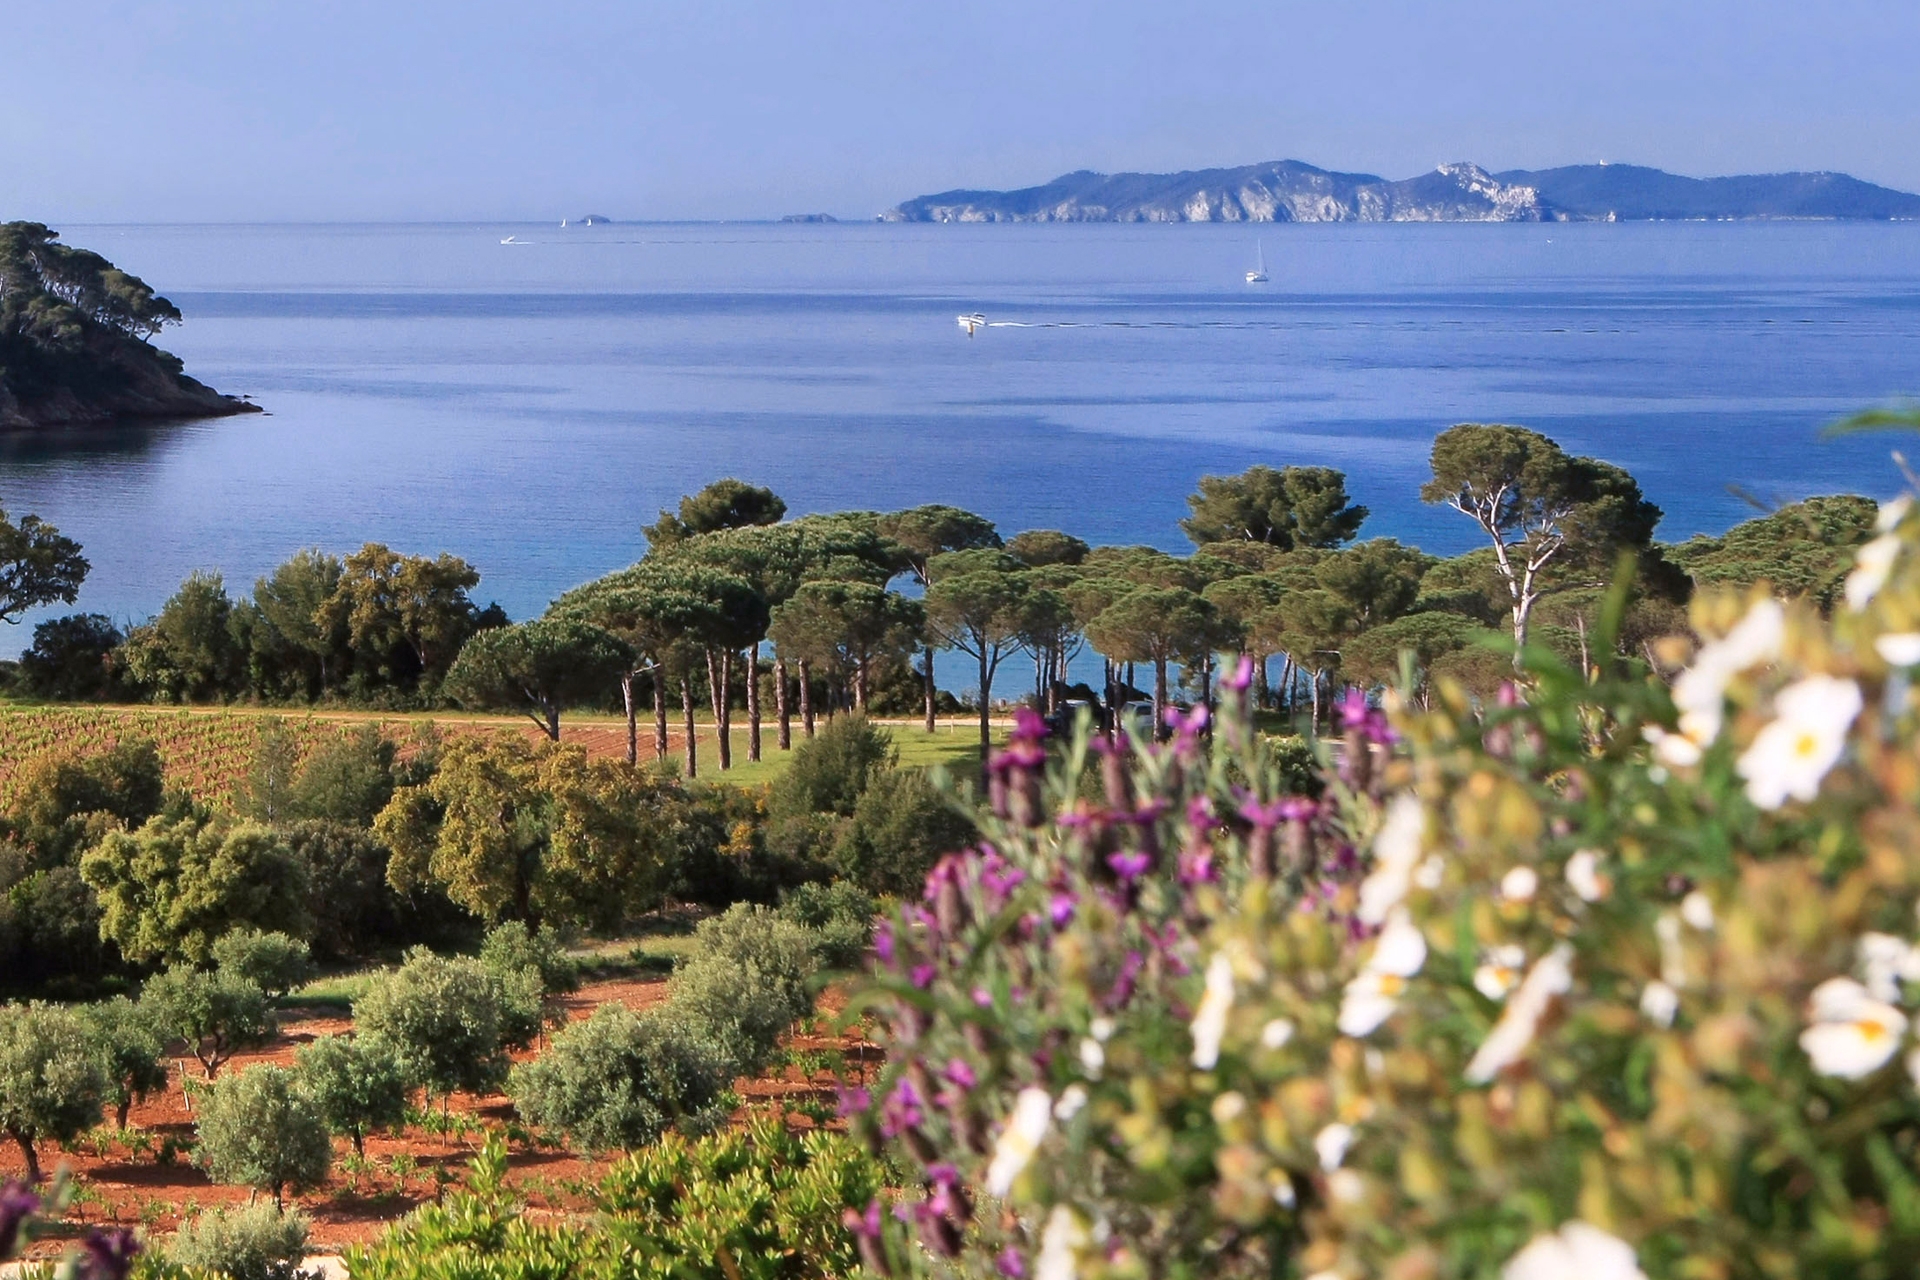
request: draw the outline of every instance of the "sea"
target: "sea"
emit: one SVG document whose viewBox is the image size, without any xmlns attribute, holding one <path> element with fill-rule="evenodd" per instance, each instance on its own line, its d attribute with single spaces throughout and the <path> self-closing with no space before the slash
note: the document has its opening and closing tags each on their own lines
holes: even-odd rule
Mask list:
<svg viewBox="0 0 1920 1280">
<path fill-rule="evenodd" d="M 1476 545 L 1466 518 L 1418 499 L 1432 436 L 1458 421 L 1518 423 L 1629 469 L 1664 512 L 1663 539 L 1719 531 L 1767 506 L 1822 492 L 1897 493 L 1902 434 L 1829 436 L 1841 417 L 1920 393 L 1920 224 L 1777 223 L 1176 225 L 612 224 L 565 227 L 546 224 L 65 226 L 67 241 L 99 251 L 173 299 L 186 318 L 159 338 L 203 382 L 261 405 L 265 414 L 0 441 L 0 506 L 39 515 L 82 542 L 94 567 L 75 606 L 128 624 L 152 615 L 190 570 L 220 571 L 236 594 L 301 547 L 346 553 L 373 539 L 408 552 L 460 554 L 483 574 L 476 596 L 526 618 L 566 588 L 632 562 L 646 550 L 641 527 L 705 482 L 728 475 L 773 487 L 795 513 L 947 502 L 987 514 L 1004 532 L 1059 527 L 1094 542 L 1185 548 L 1177 523 L 1198 478 L 1258 464 L 1336 466 L 1371 513 L 1364 530 L 1450 554 Z M 0 632 L 0 653 L 24 647 L 34 620 L 62 607 Z M 955 320 L 974 312 L 987 321 L 971 338 Z M 1243 281 L 1262 258 L 1270 281 Z"/>
</svg>

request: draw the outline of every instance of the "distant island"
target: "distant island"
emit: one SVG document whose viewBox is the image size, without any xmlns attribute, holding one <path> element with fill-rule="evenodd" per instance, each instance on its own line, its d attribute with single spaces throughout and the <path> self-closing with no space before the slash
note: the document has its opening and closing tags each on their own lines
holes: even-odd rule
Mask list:
<svg viewBox="0 0 1920 1280">
<path fill-rule="evenodd" d="M 813 224 L 822 224 L 835 223 L 839 220 L 833 215 L 825 213 L 809 213 L 805 214 L 787 214 L 779 220 L 784 223 Z"/>
<path fill-rule="evenodd" d="M 166 325 L 180 323 L 180 311 L 137 277 L 124 273 L 98 254 L 58 243 L 58 233 L 39 223 L 13 222 L 0 225 L 0 431 L 89 426 L 130 419 L 188 419 L 259 411 L 258 406 L 219 393 L 184 374 L 182 362 L 149 341 Z"/>
<path fill-rule="evenodd" d="M 1598 164 L 1493 173 L 1471 163 L 1448 164 L 1413 178 L 1395 181 L 1368 174 L 1341 173 L 1289 160 L 1239 167 L 1164 174 L 1074 172 L 1040 186 L 1008 191 L 954 190 L 908 200 L 879 216 L 890 222 L 1318 222 L 1351 221 L 1456 222 L 1779 219 L 1878 220 L 1920 218 L 1920 197 L 1836 173 L 1793 173 L 1696 179 L 1638 165 Z"/>
</svg>

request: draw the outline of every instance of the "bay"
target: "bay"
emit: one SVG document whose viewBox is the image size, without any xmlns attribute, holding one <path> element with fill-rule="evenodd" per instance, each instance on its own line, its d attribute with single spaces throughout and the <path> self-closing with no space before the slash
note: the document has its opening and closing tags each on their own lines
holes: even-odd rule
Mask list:
<svg viewBox="0 0 1920 1280">
<path fill-rule="evenodd" d="M 1458 420 L 1519 422 L 1630 469 L 1665 512 L 1664 539 L 1720 530 L 1753 511 L 1730 487 L 1776 502 L 1845 489 L 1884 497 L 1902 487 L 1890 435 L 1824 440 L 1821 429 L 1850 411 L 1920 391 L 1920 224 L 1732 223 L 1701 224 L 1172 226 L 628 225 L 77 226 L 62 230 L 170 295 L 188 319 L 160 339 L 202 381 L 265 405 L 268 415 L 105 431 L 62 443 L 17 438 L 0 443 L 0 504 L 42 515 L 82 542 L 95 566 L 76 607 L 131 622 L 151 614 L 191 569 L 219 570 L 237 591 L 305 545 L 346 552 L 371 538 L 411 552 L 456 552 L 484 574 L 477 596 L 524 618 L 567 587 L 638 558 L 655 511 L 721 474 L 772 485 L 797 512 L 949 502 L 986 513 L 1003 528 L 1062 527 L 1090 540 L 1185 548 L 1176 524 L 1198 476 L 1259 463 L 1340 466 L 1372 513 L 1365 535 L 1395 535 L 1442 553 L 1474 545 L 1468 522 L 1417 500 L 1431 436 Z M 1259 242 L 1272 282 L 1244 285 Z M 977 310 L 991 323 L 970 340 L 954 317 Z M 29 639 L 23 626 L 0 635 L 7 652 Z"/>
</svg>

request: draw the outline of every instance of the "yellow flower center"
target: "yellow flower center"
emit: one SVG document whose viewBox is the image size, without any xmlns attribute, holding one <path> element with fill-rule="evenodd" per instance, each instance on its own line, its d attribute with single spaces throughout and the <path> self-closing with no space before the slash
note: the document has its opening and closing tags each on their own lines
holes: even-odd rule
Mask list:
<svg viewBox="0 0 1920 1280">
<path fill-rule="evenodd" d="M 1813 757 L 1817 752 L 1819 747 L 1819 740 L 1813 733 L 1803 731 L 1794 739 L 1792 748 L 1793 753 L 1797 758 L 1806 759 Z"/>
<path fill-rule="evenodd" d="M 1379 979 L 1379 990 L 1383 995 L 1392 996 L 1397 996 L 1405 989 L 1406 983 L 1404 979 L 1398 975 L 1390 974 L 1382 974 Z"/>
<path fill-rule="evenodd" d="M 1867 1019 L 1863 1019 L 1855 1022 L 1855 1028 L 1865 1041 L 1872 1043 L 1885 1038 L 1891 1034 L 1890 1028 L 1883 1022 Z"/>
</svg>

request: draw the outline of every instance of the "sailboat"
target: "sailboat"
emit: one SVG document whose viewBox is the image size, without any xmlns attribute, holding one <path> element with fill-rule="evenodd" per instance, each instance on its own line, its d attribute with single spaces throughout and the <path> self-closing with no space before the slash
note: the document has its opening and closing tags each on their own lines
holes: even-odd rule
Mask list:
<svg viewBox="0 0 1920 1280">
<path fill-rule="evenodd" d="M 1269 278 L 1264 265 L 1264 259 L 1263 244 L 1257 241 L 1257 264 L 1256 269 L 1245 272 L 1245 279 L 1247 284 L 1263 284 L 1268 282 Z"/>
</svg>

